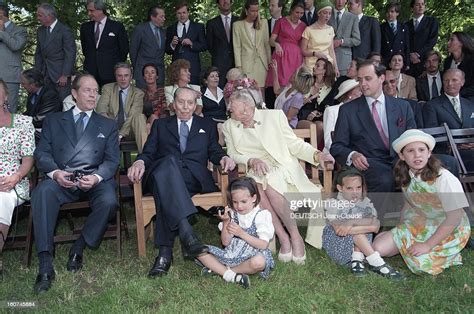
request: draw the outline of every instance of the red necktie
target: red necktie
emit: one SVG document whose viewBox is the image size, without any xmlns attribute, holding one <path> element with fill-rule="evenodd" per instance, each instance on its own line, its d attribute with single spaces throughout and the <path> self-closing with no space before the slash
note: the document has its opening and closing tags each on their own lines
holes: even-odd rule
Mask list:
<svg viewBox="0 0 474 314">
<path fill-rule="evenodd" d="M 381 119 L 380 118 L 376 108 L 377 100 L 375 100 L 372 104 L 372 110 L 371 108 L 373 118 L 375 123 L 378 130 L 378 132 L 384 144 L 387 149 L 389 148 L 389 140 L 384 131 L 382 127 Z"/>
</svg>

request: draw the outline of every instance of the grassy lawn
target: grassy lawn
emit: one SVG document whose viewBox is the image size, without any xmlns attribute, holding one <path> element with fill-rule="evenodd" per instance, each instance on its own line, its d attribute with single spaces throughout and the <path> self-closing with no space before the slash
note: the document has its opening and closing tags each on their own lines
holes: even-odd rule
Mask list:
<svg viewBox="0 0 474 314">
<path fill-rule="evenodd" d="M 177 240 L 175 248 L 175 261 L 167 277 L 151 280 L 146 275 L 153 262 L 156 252 L 148 241 L 148 256 L 138 260 L 132 209 L 127 212 L 131 237 L 124 240 L 122 259 L 117 259 L 114 240 L 105 240 L 97 251 L 85 250 L 84 269 L 75 275 L 64 270 L 70 244 L 57 245 L 55 261 L 56 279 L 51 290 L 38 297 L 33 294 L 33 285 L 37 272 L 37 257 L 29 269 L 20 266 L 21 250 L 4 252 L 3 257 L 5 272 L 3 281 L 0 285 L 0 311 L 6 311 L 7 301 L 36 301 L 35 310 L 61 312 L 237 312 L 363 312 L 412 312 L 416 311 L 457 312 L 474 312 L 474 251 L 463 251 L 464 266 L 449 269 L 437 277 L 412 275 L 399 257 L 389 259 L 390 264 L 401 270 L 408 278 L 403 282 L 391 282 L 372 273 L 363 278 L 354 278 L 349 271 L 333 264 L 323 251 L 307 247 L 308 259 L 304 267 L 279 262 L 268 280 L 264 281 L 255 276 L 251 277 L 251 288 L 247 290 L 234 284 L 226 284 L 220 277 L 200 277 L 200 271 L 192 261 L 183 260 Z M 199 216 L 195 229 L 204 242 L 216 244 L 219 240 L 215 225 L 210 224 L 207 217 Z"/>
</svg>

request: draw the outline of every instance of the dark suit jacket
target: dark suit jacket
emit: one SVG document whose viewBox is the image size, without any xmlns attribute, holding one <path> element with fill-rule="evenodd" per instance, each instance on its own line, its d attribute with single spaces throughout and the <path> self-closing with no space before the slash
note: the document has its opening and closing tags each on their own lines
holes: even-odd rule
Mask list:
<svg viewBox="0 0 474 314">
<path fill-rule="evenodd" d="M 172 61 L 179 59 L 187 59 L 191 64 L 191 83 L 199 85 L 201 68 L 200 57 L 200 53 L 206 50 L 207 48 L 205 29 L 203 24 L 190 21 L 186 34 L 186 38 L 189 38 L 193 44 L 192 47 L 177 45 L 174 50 L 170 47 L 174 36 L 177 36 L 177 22 L 167 28 L 166 35 L 166 52 L 172 56 Z"/>
<path fill-rule="evenodd" d="M 459 65 L 458 64 L 458 69 L 462 70 L 465 74 L 465 83 L 460 92 L 461 96 L 470 100 L 474 102 L 474 55 L 466 55 Z M 444 70 L 450 69 L 453 58 L 451 54 L 444 60 Z"/>
<path fill-rule="evenodd" d="M 142 88 L 146 86 L 142 73 L 143 66 L 148 63 L 152 63 L 156 65 L 158 69 L 158 86 L 164 86 L 165 70 L 164 59 L 166 40 L 166 33 L 164 29 L 160 27 L 160 36 L 161 42 L 160 47 L 149 22 L 145 22 L 136 26 L 131 36 L 130 45 L 130 56 L 135 74 L 133 76 L 137 83 L 137 87 Z"/>
<path fill-rule="evenodd" d="M 36 38 L 37 42 L 35 54 L 35 68 L 42 72 L 45 77 L 49 77 L 54 84 L 61 75 L 71 76 L 73 71 L 76 58 L 76 46 L 74 36 L 69 28 L 59 21 L 58 21 L 50 34 L 47 34 L 47 28 L 43 26 L 38 28 Z"/>
<path fill-rule="evenodd" d="M 34 154 L 37 168 L 43 173 L 47 173 L 57 169 L 68 171 L 80 170 L 88 174 L 98 174 L 106 181 L 113 180 L 120 161 L 120 155 L 116 122 L 93 112 L 89 121 L 79 142 L 76 142 L 75 135 L 75 123 L 71 109 L 65 112 L 59 112 L 48 116 L 44 121 L 41 139 Z"/>
<path fill-rule="evenodd" d="M 408 65 L 410 61 L 409 56 L 410 51 L 409 40 L 409 33 L 407 25 L 397 20 L 397 32 L 395 36 L 388 22 L 384 22 L 381 26 L 381 52 L 384 64 L 387 65 L 390 61 L 391 56 L 396 53 L 401 53 L 404 57 L 404 64 Z"/>
<path fill-rule="evenodd" d="M 56 112 L 62 111 L 62 103 L 59 98 L 57 91 L 53 87 L 47 86 L 43 86 L 40 91 L 39 96 L 36 97 L 35 104 L 32 103 L 33 94 L 29 94 L 27 100 L 27 107 L 24 115 L 33 117 L 33 124 L 35 128 L 42 128 L 43 121 L 47 115 L 51 113 Z"/>
<path fill-rule="evenodd" d="M 381 52 L 381 32 L 379 23 L 376 18 L 369 16 L 363 15 L 359 22 L 359 26 L 361 41 L 360 45 L 352 47 L 352 52 L 353 58 L 359 58 L 366 59 L 371 52 Z"/>
<path fill-rule="evenodd" d="M 365 97 L 362 96 L 340 107 L 337 121 L 335 127 L 334 139 L 330 149 L 330 152 L 339 164 L 345 165 L 349 154 L 353 151 L 361 153 L 368 158 L 374 158 L 387 163 L 392 163 L 395 159 L 397 155 L 391 146 L 389 155 L 379 135 L 374 121 Z M 385 96 L 387 118 L 389 133 L 389 142 L 390 144 L 406 130 L 416 128 L 415 122 L 412 110 L 408 102 L 388 96 Z"/>
<path fill-rule="evenodd" d="M 301 17 L 301 21 L 302 21 L 308 26 L 316 22 L 318 17 L 317 14 L 317 10 L 315 7 L 314 14 L 312 16 L 311 21 L 308 21 L 307 16 L 308 11 L 306 9 L 304 12 L 303 16 Z M 269 29 L 270 31 L 270 28 Z"/>
<path fill-rule="evenodd" d="M 126 61 L 129 50 L 128 36 L 122 23 L 107 18 L 97 49 L 95 44 L 94 35 L 95 21 L 90 21 L 82 24 L 80 30 L 80 36 L 83 55 L 84 53 L 84 69 L 97 78 L 103 83 L 115 82 L 114 71 L 114 64 Z"/>
<path fill-rule="evenodd" d="M 153 172 L 157 161 L 161 158 L 170 155 L 174 155 L 180 162 L 181 167 L 186 167 L 201 184 L 201 193 L 213 192 L 217 189 L 211 173 L 207 167 L 209 159 L 214 164 L 218 165 L 222 157 L 226 155 L 222 148 L 218 143 L 217 138 L 217 130 L 215 122 L 210 119 L 194 116 L 187 143 L 186 150 L 182 154 L 180 150 L 177 119 L 174 115 L 173 117 L 158 119 L 153 123 L 152 129 L 144 146 L 142 153 L 137 156 L 137 160 L 143 160 L 145 164 L 146 173 L 144 182 L 147 186 L 147 178 L 149 174 Z"/>
<path fill-rule="evenodd" d="M 399 98 L 401 99 L 408 102 L 410 105 L 413 112 L 416 125 L 416 129 L 417 127 L 419 129 L 424 128 L 423 115 L 422 111 L 423 103 L 421 103 L 415 100 L 406 98 Z"/>
<path fill-rule="evenodd" d="M 431 78 L 429 82 L 428 80 L 428 76 L 427 75 L 423 75 L 416 78 L 416 87 L 417 97 L 419 101 L 429 101 L 431 98 L 429 87 L 432 83 Z M 441 80 L 441 86 L 442 84 L 443 80 L 442 82 L 443 73 L 440 72 Z M 440 91 L 441 89 L 441 94 L 443 90 L 443 86 L 442 85 Z"/>
<path fill-rule="evenodd" d="M 444 94 L 439 97 L 435 98 L 428 102 L 423 107 L 424 128 L 439 127 L 442 123 L 446 122 L 450 128 L 454 129 L 467 128 L 474 128 L 474 103 L 464 98 L 460 97 L 461 109 L 462 117 L 463 117 L 462 121 L 460 120 L 447 96 Z"/>
<path fill-rule="evenodd" d="M 225 78 L 228 70 L 234 67 L 234 55 L 232 37 L 232 24 L 239 19 L 235 16 L 231 15 L 230 28 L 230 41 L 228 42 L 223 23 L 220 14 L 207 22 L 206 27 L 206 31 L 207 47 L 211 56 L 211 64 L 219 69 L 219 86 L 223 87 L 226 82 Z"/>
<path fill-rule="evenodd" d="M 418 71 L 410 69 L 409 75 L 411 73 L 412 76 L 416 77 L 420 74 L 423 69 L 425 58 L 427 52 L 433 49 L 437 42 L 438 38 L 439 24 L 437 20 L 433 17 L 425 15 L 418 26 L 416 31 L 414 30 L 413 19 L 408 20 L 406 23 L 409 33 L 409 41 L 410 53 L 415 52 L 419 54 L 421 61 L 419 64 L 415 65 Z M 413 64 L 409 66 L 413 69 Z"/>
</svg>

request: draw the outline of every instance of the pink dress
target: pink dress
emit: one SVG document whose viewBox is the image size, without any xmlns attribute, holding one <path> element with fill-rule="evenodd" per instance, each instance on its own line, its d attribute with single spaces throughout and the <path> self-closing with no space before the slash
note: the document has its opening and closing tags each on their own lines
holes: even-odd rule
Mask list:
<svg viewBox="0 0 474 314">
<path fill-rule="evenodd" d="M 294 29 L 286 17 L 281 17 L 276 23 L 272 35 L 274 34 L 278 35 L 277 40 L 281 46 L 283 51 L 283 56 L 279 57 L 276 53 L 276 51 L 273 52 L 272 59 L 276 59 L 278 67 L 278 77 L 280 86 L 284 86 L 288 85 L 289 79 L 303 62 L 303 55 L 300 46 L 300 42 L 303 33 L 306 27 L 305 23 L 300 21 L 296 28 Z M 273 86 L 273 69 L 269 68 L 266 81 L 266 86 Z"/>
</svg>

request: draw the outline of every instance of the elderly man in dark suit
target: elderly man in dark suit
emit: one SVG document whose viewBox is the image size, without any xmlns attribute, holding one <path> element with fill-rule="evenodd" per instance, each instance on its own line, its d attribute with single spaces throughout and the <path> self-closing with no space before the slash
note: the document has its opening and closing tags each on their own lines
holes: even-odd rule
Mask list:
<svg viewBox="0 0 474 314">
<path fill-rule="evenodd" d="M 231 14 L 231 8 L 232 0 L 216 0 L 219 11 L 220 14 L 207 22 L 206 27 L 206 33 L 207 45 L 209 52 L 211 55 L 211 64 L 219 69 L 220 74 L 219 77 L 219 85 L 222 89 L 226 83 L 226 75 L 228 71 L 235 66 L 234 61 L 234 56 L 232 38 L 232 24 L 238 20 L 237 16 Z"/>
<path fill-rule="evenodd" d="M 48 114 L 61 111 L 62 107 L 62 103 L 55 88 L 49 85 L 45 85 L 42 73 L 36 69 L 28 69 L 23 71 L 20 78 L 21 86 L 26 90 L 28 94 L 26 106 L 26 110 L 24 114 L 33 118 L 33 124 L 36 130 L 35 136 L 37 141 L 39 140 L 41 132 L 43 121 Z"/>
<path fill-rule="evenodd" d="M 335 33 L 334 46 L 338 68 L 340 72 L 340 75 L 346 75 L 347 71 L 346 70 L 349 66 L 352 60 L 352 48 L 359 45 L 361 42 L 361 38 L 359 28 L 359 20 L 355 15 L 347 11 L 345 7 L 347 0 L 335 0 L 335 7 L 330 19 L 329 24 L 334 27 Z"/>
<path fill-rule="evenodd" d="M 370 60 L 359 63 L 357 76 L 363 95 L 340 108 L 335 128 L 335 136 L 329 153 L 342 165 L 352 165 L 362 172 L 366 180 L 369 192 L 391 192 L 395 190 L 394 178 L 392 173 L 393 165 L 397 155 L 390 144 L 407 129 L 416 128 L 413 113 L 408 102 L 384 95 L 382 88 L 385 78 L 385 68 L 381 65 L 376 66 Z"/>
<path fill-rule="evenodd" d="M 144 65 L 152 63 L 158 68 L 158 78 L 157 82 L 158 86 L 163 87 L 164 85 L 165 71 L 164 60 L 166 37 L 166 33 L 164 28 L 165 18 L 165 12 L 163 8 L 159 6 L 152 6 L 148 12 L 148 22 L 142 23 L 135 27 L 132 34 L 130 42 L 130 56 L 134 70 L 133 78 L 135 79 L 138 88 L 145 88 L 146 84 L 142 73 Z"/>
<path fill-rule="evenodd" d="M 32 206 L 35 241 L 39 259 L 39 271 L 34 288 L 37 293 L 48 291 L 55 276 L 53 261 L 54 246 L 53 241 L 55 227 L 60 205 L 86 198 L 90 199 L 91 211 L 84 224 L 80 237 L 71 247 L 67 264 L 67 271 L 76 272 L 81 269 L 83 250 L 86 245 L 93 248 L 98 247 L 109 222 L 115 215 L 118 204 L 115 187 L 114 175 L 119 165 L 120 157 L 118 142 L 118 131 L 115 122 L 94 112 L 98 90 L 98 84 L 90 74 L 76 76 L 72 86 L 72 92 L 77 104 L 73 109 L 48 116 L 44 121 L 42 138 L 35 152 L 36 167 L 47 176 L 33 191 L 31 200 Z M 83 176 L 77 176 L 75 171 L 80 171 Z"/>
<path fill-rule="evenodd" d="M 11 113 L 16 113 L 20 83 L 20 76 L 22 68 L 22 53 L 27 41 L 27 30 L 23 27 L 18 26 L 9 20 L 9 8 L 5 5 L 0 5 L 0 70 L 1 68 L 0 77 L 6 83 L 8 90 L 8 108 Z"/>
<path fill-rule="evenodd" d="M 418 77 L 423 71 L 423 67 L 426 53 L 431 50 L 436 44 L 438 39 L 439 23 L 434 17 L 426 16 L 424 15 L 425 9 L 425 0 L 412 0 L 410 4 L 413 14 L 413 19 L 406 22 L 409 32 L 409 40 L 410 56 L 409 54 L 410 61 L 408 74 L 414 77 Z"/>
<path fill-rule="evenodd" d="M 446 122 L 450 128 L 454 129 L 467 128 L 474 128 L 474 103 L 460 96 L 460 91 L 465 81 L 463 71 L 458 69 L 448 69 L 443 73 L 444 92 L 441 96 L 431 100 L 423 106 L 423 115 L 425 127 L 436 127 Z"/>
<path fill-rule="evenodd" d="M 188 217 L 196 213 L 196 209 L 191 199 L 193 194 L 213 192 L 217 190 L 210 172 L 207 167 L 209 160 L 216 165 L 221 165 L 225 171 L 235 168 L 235 162 L 225 154 L 217 140 L 217 129 L 213 120 L 193 115 L 196 104 L 196 94 L 194 90 L 185 87 L 176 89 L 174 101 L 176 116 L 155 120 L 144 148 L 143 153 L 137 156 L 137 161 L 128 169 L 128 176 L 131 181 L 136 182 L 140 181 L 145 172 L 144 185 L 149 187 L 153 193 L 157 212 L 156 217 L 155 242 L 159 249 L 159 253 L 149 274 L 150 278 L 166 275 L 172 262 L 172 251 L 175 237 L 179 234 L 185 257 L 195 257 L 207 252 L 208 248 L 202 244 L 195 235 L 188 221 Z"/>
<path fill-rule="evenodd" d="M 104 0 L 87 0 L 86 8 L 91 21 L 82 24 L 80 30 L 80 37 L 83 55 L 84 55 L 84 70 L 93 75 L 97 80 L 100 87 L 107 83 L 115 82 L 114 69 L 114 65 L 119 62 L 125 62 L 129 51 L 128 36 L 123 24 L 113 20 L 108 17 Z"/>
<path fill-rule="evenodd" d="M 190 73 L 191 71 L 191 84 L 200 85 L 201 64 L 200 57 L 200 53 L 208 49 L 206 41 L 205 28 L 203 24 L 194 22 L 189 20 L 189 8 L 187 2 L 179 2 L 175 8 L 177 18 L 177 22 L 167 28 L 166 41 L 166 52 L 172 56 L 172 61 L 179 59 L 184 59 L 189 61 L 191 65 Z"/>
<path fill-rule="evenodd" d="M 428 101 L 437 97 L 441 94 L 443 90 L 442 79 L 442 74 L 440 70 L 439 70 L 441 62 L 441 55 L 438 51 L 432 50 L 426 54 L 425 63 L 425 72 L 419 76 L 416 80 L 416 85 L 417 97 L 419 101 Z"/>
<path fill-rule="evenodd" d="M 393 54 L 398 53 L 404 57 L 404 64 L 408 65 L 410 61 L 409 56 L 410 51 L 409 48 L 409 34 L 407 25 L 397 20 L 400 12 L 400 3 L 394 2 L 390 2 L 385 6 L 386 20 L 381 26 L 381 52 L 384 65 L 388 65 Z"/>
<path fill-rule="evenodd" d="M 352 57 L 355 58 L 367 59 L 370 53 L 374 52 L 379 53 L 381 52 L 381 34 L 380 25 L 377 19 L 371 16 L 363 15 L 364 1 L 362 0 L 349 0 L 349 11 L 358 17 L 359 21 L 359 27 L 361 43 L 359 45 L 352 47 Z"/>
<path fill-rule="evenodd" d="M 61 101 L 69 95 L 71 90 L 71 78 L 74 68 L 76 57 L 76 46 L 74 36 L 69 28 L 57 20 L 57 14 L 53 5 L 46 3 L 42 3 L 38 8 L 36 13 L 38 21 L 42 24 L 37 31 L 37 42 L 35 54 L 35 68 L 39 69 L 44 75 L 45 85 L 53 86 L 57 91 Z"/>
</svg>

